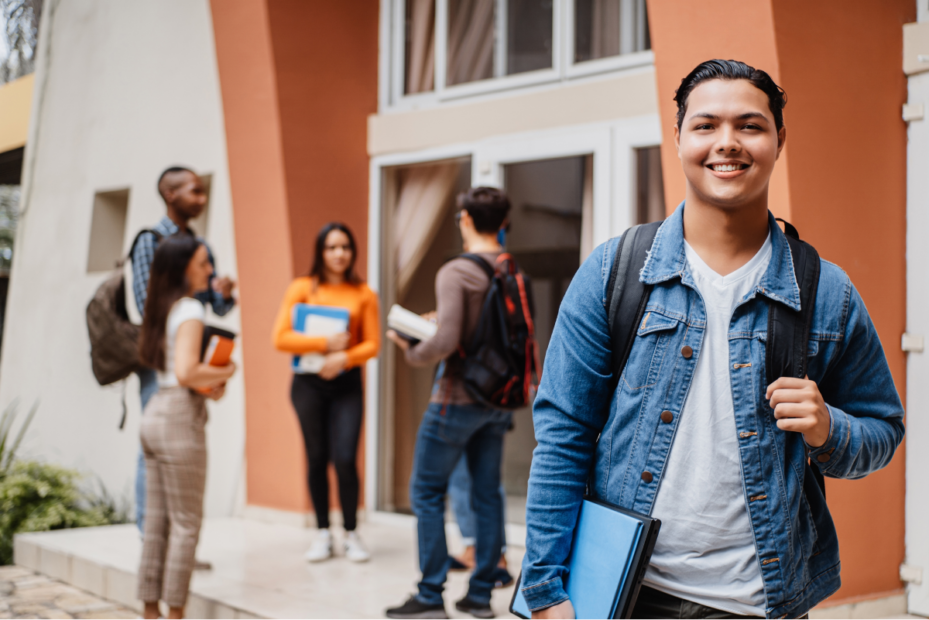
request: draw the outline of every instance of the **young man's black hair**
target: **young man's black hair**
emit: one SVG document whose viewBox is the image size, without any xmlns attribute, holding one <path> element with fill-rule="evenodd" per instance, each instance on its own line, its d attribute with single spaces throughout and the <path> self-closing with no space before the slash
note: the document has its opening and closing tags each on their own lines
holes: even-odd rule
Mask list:
<svg viewBox="0 0 929 620">
<path fill-rule="evenodd" d="M 175 165 L 167 168 L 161 173 L 156 184 L 156 188 L 159 194 L 165 199 L 165 193 L 168 188 L 166 186 L 166 178 L 180 172 L 196 175 L 194 171 L 189 168 Z"/>
<path fill-rule="evenodd" d="M 457 206 L 460 210 L 467 211 L 473 220 L 475 229 L 480 233 L 491 234 L 496 234 L 504 223 L 511 207 L 510 202 L 505 192 L 496 188 L 488 187 L 473 187 L 457 195 Z"/>
<path fill-rule="evenodd" d="M 683 79 L 675 94 L 674 100 L 677 104 L 677 127 L 681 128 L 686 112 L 688 98 L 693 89 L 701 83 L 712 79 L 729 80 L 747 80 L 767 96 L 769 105 L 777 131 L 783 127 L 783 110 L 786 104 L 786 92 L 772 80 L 769 74 L 736 60 L 716 60 L 702 62 Z"/>
</svg>

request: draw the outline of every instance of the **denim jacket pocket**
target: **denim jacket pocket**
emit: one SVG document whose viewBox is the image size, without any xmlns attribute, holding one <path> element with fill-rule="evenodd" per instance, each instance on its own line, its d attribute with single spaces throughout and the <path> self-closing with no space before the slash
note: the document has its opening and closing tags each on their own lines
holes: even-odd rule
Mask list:
<svg viewBox="0 0 929 620">
<path fill-rule="evenodd" d="M 626 389 L 637 390 L 653 385 L 657 380 L 665 352 L 671 339 L 681 322 L 676 318 L 667 316 L 657 311 L 646 311 L 637 331 L 635 340 L 622 376 Z"/>
</svg>

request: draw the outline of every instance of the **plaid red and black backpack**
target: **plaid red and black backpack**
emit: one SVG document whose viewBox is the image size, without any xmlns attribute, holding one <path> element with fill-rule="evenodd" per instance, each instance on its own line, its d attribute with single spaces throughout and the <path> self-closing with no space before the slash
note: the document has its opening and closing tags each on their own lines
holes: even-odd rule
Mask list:
<svg viewBox="0 0 929 620">
<path fill-rule="evenodd" d="M 470 396 L 487 407 L 511 410 L 530 405 L 535 393 L 541 371 L 533 317 L 533 304 L 530 279 L 521 272 L 513 256 L 508 253 L 499 254 L 494 267 L 478 255 L 465 253 L 459 256 L 477 264 L 484 270 L 490 280 L 475 333 L 469 346 L 462 353 L 461 367 L 463 383 Z"/>
</svg>

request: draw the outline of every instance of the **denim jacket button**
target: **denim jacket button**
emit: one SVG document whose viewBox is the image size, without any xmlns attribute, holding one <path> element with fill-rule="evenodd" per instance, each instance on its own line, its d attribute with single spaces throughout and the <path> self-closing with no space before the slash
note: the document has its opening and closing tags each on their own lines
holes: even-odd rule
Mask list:
<svg viewBox="0 0 929 620">
<path fill-rule="evenodd" d="M 830 455 L 825 453 L 817 456 L 817 461 L 821 463 L 825 463 L 826 462 L 830 459 Z"/>
<path fill-rule="evenodd" d="M 644 482 L 649 483 L 653 480 L 653 476 L 650 472 L 646 471 L 642 473 L 641 477 Z"/>
<path fill-rule="evenodd" d="M 674 417 L 672 412 L 668 411 L 665 411 L 661 413 L 660 418 L 662 422 L 666 423 L 670 423 L 673 421 Z"/>
<path fill-rule="evenodd" d="M 681 352 L 682 356 L 686 359 L 690 359 L 692 357 L 693 353 L 693 349 L 689 346 L 685 345 L 681 350 Z"/>
</svg>

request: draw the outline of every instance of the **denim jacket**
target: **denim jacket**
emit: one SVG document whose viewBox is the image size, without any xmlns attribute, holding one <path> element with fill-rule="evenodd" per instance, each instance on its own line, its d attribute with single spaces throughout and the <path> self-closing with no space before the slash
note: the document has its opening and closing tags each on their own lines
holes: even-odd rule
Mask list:
<svg viewBox="0 0 929 620">
<path fill-rule="evenodd" d="M 684 256 L 683 203 L 659 228 L 639 280 L 654 285 L 626 366 L 615 391 L 611 391 L 611 349 L 606 307 L 607 284 L 619 239 L 614 239 L 595 249 L 576 274 L 562 302 L 548 350 L 533 417 L 538 445 L 534 452 L 528 488 L 526 551 L 521 588 L 531 610 L 543 609 L 568 598 L 562 585 L 574 527 L 585 490 L 601 500 L 650 515 L 703 344 L 707 313 Z M 799 311 L 799 291 L 786 238 L 769 213 L 772 247 L 770 263 L 759 284 L 738 303 L 729 325 L 730 376 L 745 495 L 764 585 L 767 617 L 800 616 L 840 587 L 840 564 L 837 534 L 824 497 L 810 474 L 808 460 L 828 477 L 858 479 L 889 464 L 904 434 L 903 411 L 877 332 L 858 293 L 843 270 L 823 259 L 808 352 L 808 377 L 817 383 L 832 417 L 828 441 L 812 450 L 799 433 L 780 431 L 766 399 L 765 354 L 769 297 Z M 663 411 L 674 413 L 670 424 L 661 421 Z M 692 348 L 689 358 L 681 349 Z"/>
</svg>

